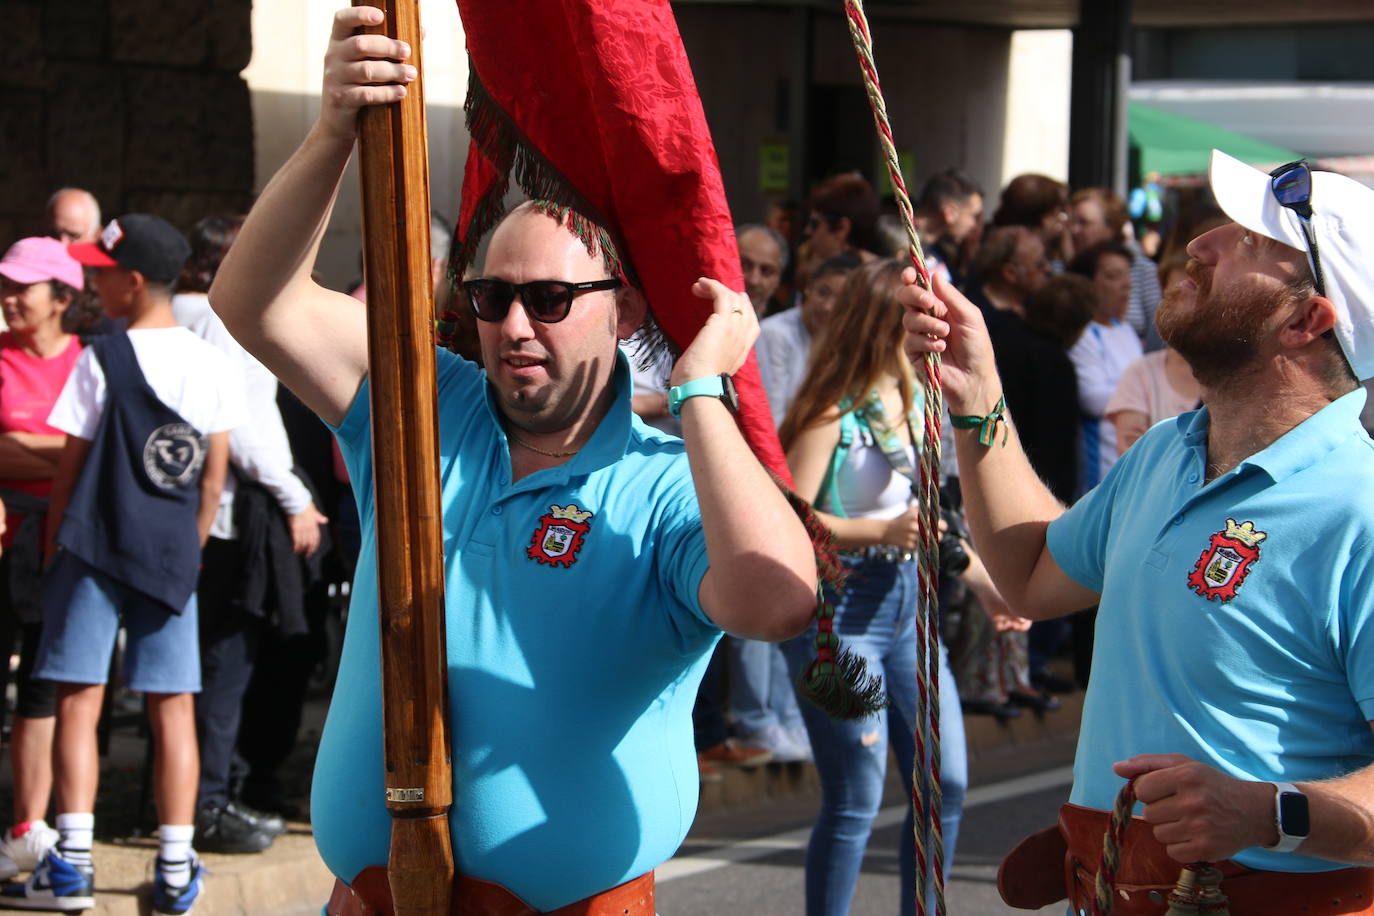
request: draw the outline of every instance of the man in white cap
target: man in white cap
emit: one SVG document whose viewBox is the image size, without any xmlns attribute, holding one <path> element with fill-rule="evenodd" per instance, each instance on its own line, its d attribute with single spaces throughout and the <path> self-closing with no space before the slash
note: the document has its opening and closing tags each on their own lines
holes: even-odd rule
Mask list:
<svg viewBox="0 0 1374 916">
<path fill-rule="evenodd" d="M 1074 909 L 1089 908 L 1107 814 L 1129 778 L 1149 828 L 1129 830 L 1117 875 L 1116 913 L 1160 913 L 1182 863 L 1215 862 L 1234 913 L 1290 913 L 1316 900 L 1344 900 L 1334 913 L 1373 913 L 1374 869 L 1374 849 L 1374 448 L 1358 419 L 1366 395 L 1357 381 L 1374 375 L 1374 191 L 1345 177 L 1291 163 L 1267 175 L 1217 151 L 1211 162 L 1211 188 L 1232 222 L 1191 241 L 1187 281 L 1169 292 L 1156 318 L 1164 340 L 1184 356 L 1203 387 L 1205 407 L 1155 426 L 1128 451 L 1099 486 L 1066 511 L 1033 474 L 1014 433 L 1003 439 L 1002 389 L 981 315 L 948 284 L 905 290 L 909 355 L 940 351 L 970 525 L 997 587 L 1019 614 L 1044 619 L 1100 603 L 1092 683 L 1086 701 L 1071 796 L 1057 833 L 1037 834 L 1009 857 L 999 883 L 1010 903 L 1045 905 L 1067 892 Z M 1063 854 L 1067 887 L 1047 887 L 1045 866 Z"/>
</svg>

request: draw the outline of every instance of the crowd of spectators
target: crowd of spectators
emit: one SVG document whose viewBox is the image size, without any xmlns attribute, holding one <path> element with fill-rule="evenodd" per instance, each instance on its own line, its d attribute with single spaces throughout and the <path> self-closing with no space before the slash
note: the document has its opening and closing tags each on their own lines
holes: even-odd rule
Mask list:
<svg viewBox="0 0 1374 916">
<path fill-rule="evenodd" d="M 100 770 L 97 731 L 112 709 L 138 702 L 148 721 L 158 836 L 153 902 L 158 912 L 181 912 L 195 902 L 203 871 L 195 850 L 249 854 L 266 850 L 302 810 L 285 786 L 283 766 L 296 747 L 307 683 L 324 658 L 324 628 L 331 607 L 326 581 L 347 578 L 346 554 L 331 547 L 330 521 L 316 505 L 335 505 L 348 484 L 336 476 L 328 432 L 226 333 L 205 295 L 242 221 L 237 216 L 207 216 L 186 236 L 158 216 L 130 213 L 102 224 L 98 202 L 85 189 L 65 188 L 52 195 L 45 216 L 47 234 L 17 240 L 0 259 L 0 303 L 6 328 L 0 336 L 0 497 L 8 514 L 0 566 L 0 644 L 18 660 L 0 669 L 15 686 L 7 724 L 13 784 L 12 824 L 0 836 L 0 879 L 33 874 L 0 887 L 0 907 L 71 909 L 94 905 L 91 851 Z"/>
</svg>

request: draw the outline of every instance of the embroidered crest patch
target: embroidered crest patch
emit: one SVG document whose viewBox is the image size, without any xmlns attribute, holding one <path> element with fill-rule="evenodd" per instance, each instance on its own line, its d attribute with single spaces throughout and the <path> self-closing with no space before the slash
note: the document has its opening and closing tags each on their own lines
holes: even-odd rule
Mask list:
<svg viewBox="0 0 1374 916">
<path fill-rule="evenodd" d="M 542 564 L 553 566 L 569 567 L 573 564 L 586 536 L 589 532 L 592 512 L 581 510 L 575 503 L 564 507 L 552 505 L 549 512 L 539 519 L 540 523 L 527 550 L 527 556 Z"/>
<path fill-rule="evenodd" d="M 1237 524 L 1234 519 L 1228 518 L 1224 529 L 1212 535 L 1187 581 L 1189 586 L 1199 594 L 1211 600 L 1229 601 L 1234 598 L 1253 565 L 1260 557 L 1260 543 L 1268 536 L 1266 532 L 1256 530 L 1252 520 Z"/>
</svg>

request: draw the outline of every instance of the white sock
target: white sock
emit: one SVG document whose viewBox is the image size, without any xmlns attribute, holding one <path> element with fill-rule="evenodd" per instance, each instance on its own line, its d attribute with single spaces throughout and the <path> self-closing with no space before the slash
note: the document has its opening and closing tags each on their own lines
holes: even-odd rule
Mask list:
<svg viewBox="0 0 1374 916">
<path fill-rule="evenodd" d="M 64 813 L 57 816 L 55 824 L 59 834 L 57 849 L 62 858 L 74 865 L 88 870 L 93 866 L 91 852 L 93 840 L 94 813 Z"/>
<path fill-rule="evenodd" d="M 160 841 L 157 868 L 165 883 L 174 888 L 184 887 L 189 883 L 191 874 L 191 842 L 194 832 L 194 825 L 164 825 L 159 826 L 159 837 Z"/>
</svg>

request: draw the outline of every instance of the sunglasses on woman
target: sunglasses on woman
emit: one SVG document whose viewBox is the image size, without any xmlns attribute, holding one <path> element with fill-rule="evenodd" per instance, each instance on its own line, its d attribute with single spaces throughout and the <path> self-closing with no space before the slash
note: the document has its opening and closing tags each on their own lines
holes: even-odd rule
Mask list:
<svg viewBox="0 0 1374 916">
<path fill-rule="evenodd" d="M 1310 222 L 1313 212 L 1311 205 L 1312 175 L 1307 159 L 1302 159 L 1278 167 L 1270 173 L 1272 193 L 1279 204 L 1295 213 L 1299 218 L 1299 223 L 1308 247 L 1314 279 L 1314 285 L 1317 295 L 1326 297 L 1316 238 Z"/>
<path fill-rule="evenodd" d="M 585 292 L 619 289 L 623 282 L 617 278 L 577 283 L 554 280 L 539 280 L 518 284 L 498 279 L 480 278 L 463 282 L 463 288 L 477 318 L 489 322 L 499 322 L 505 318 L 513 301 L 518 296 L 528 316 L 544 324 L 557 323 L 568 316 L 573 298 Z"/>
</svg>

